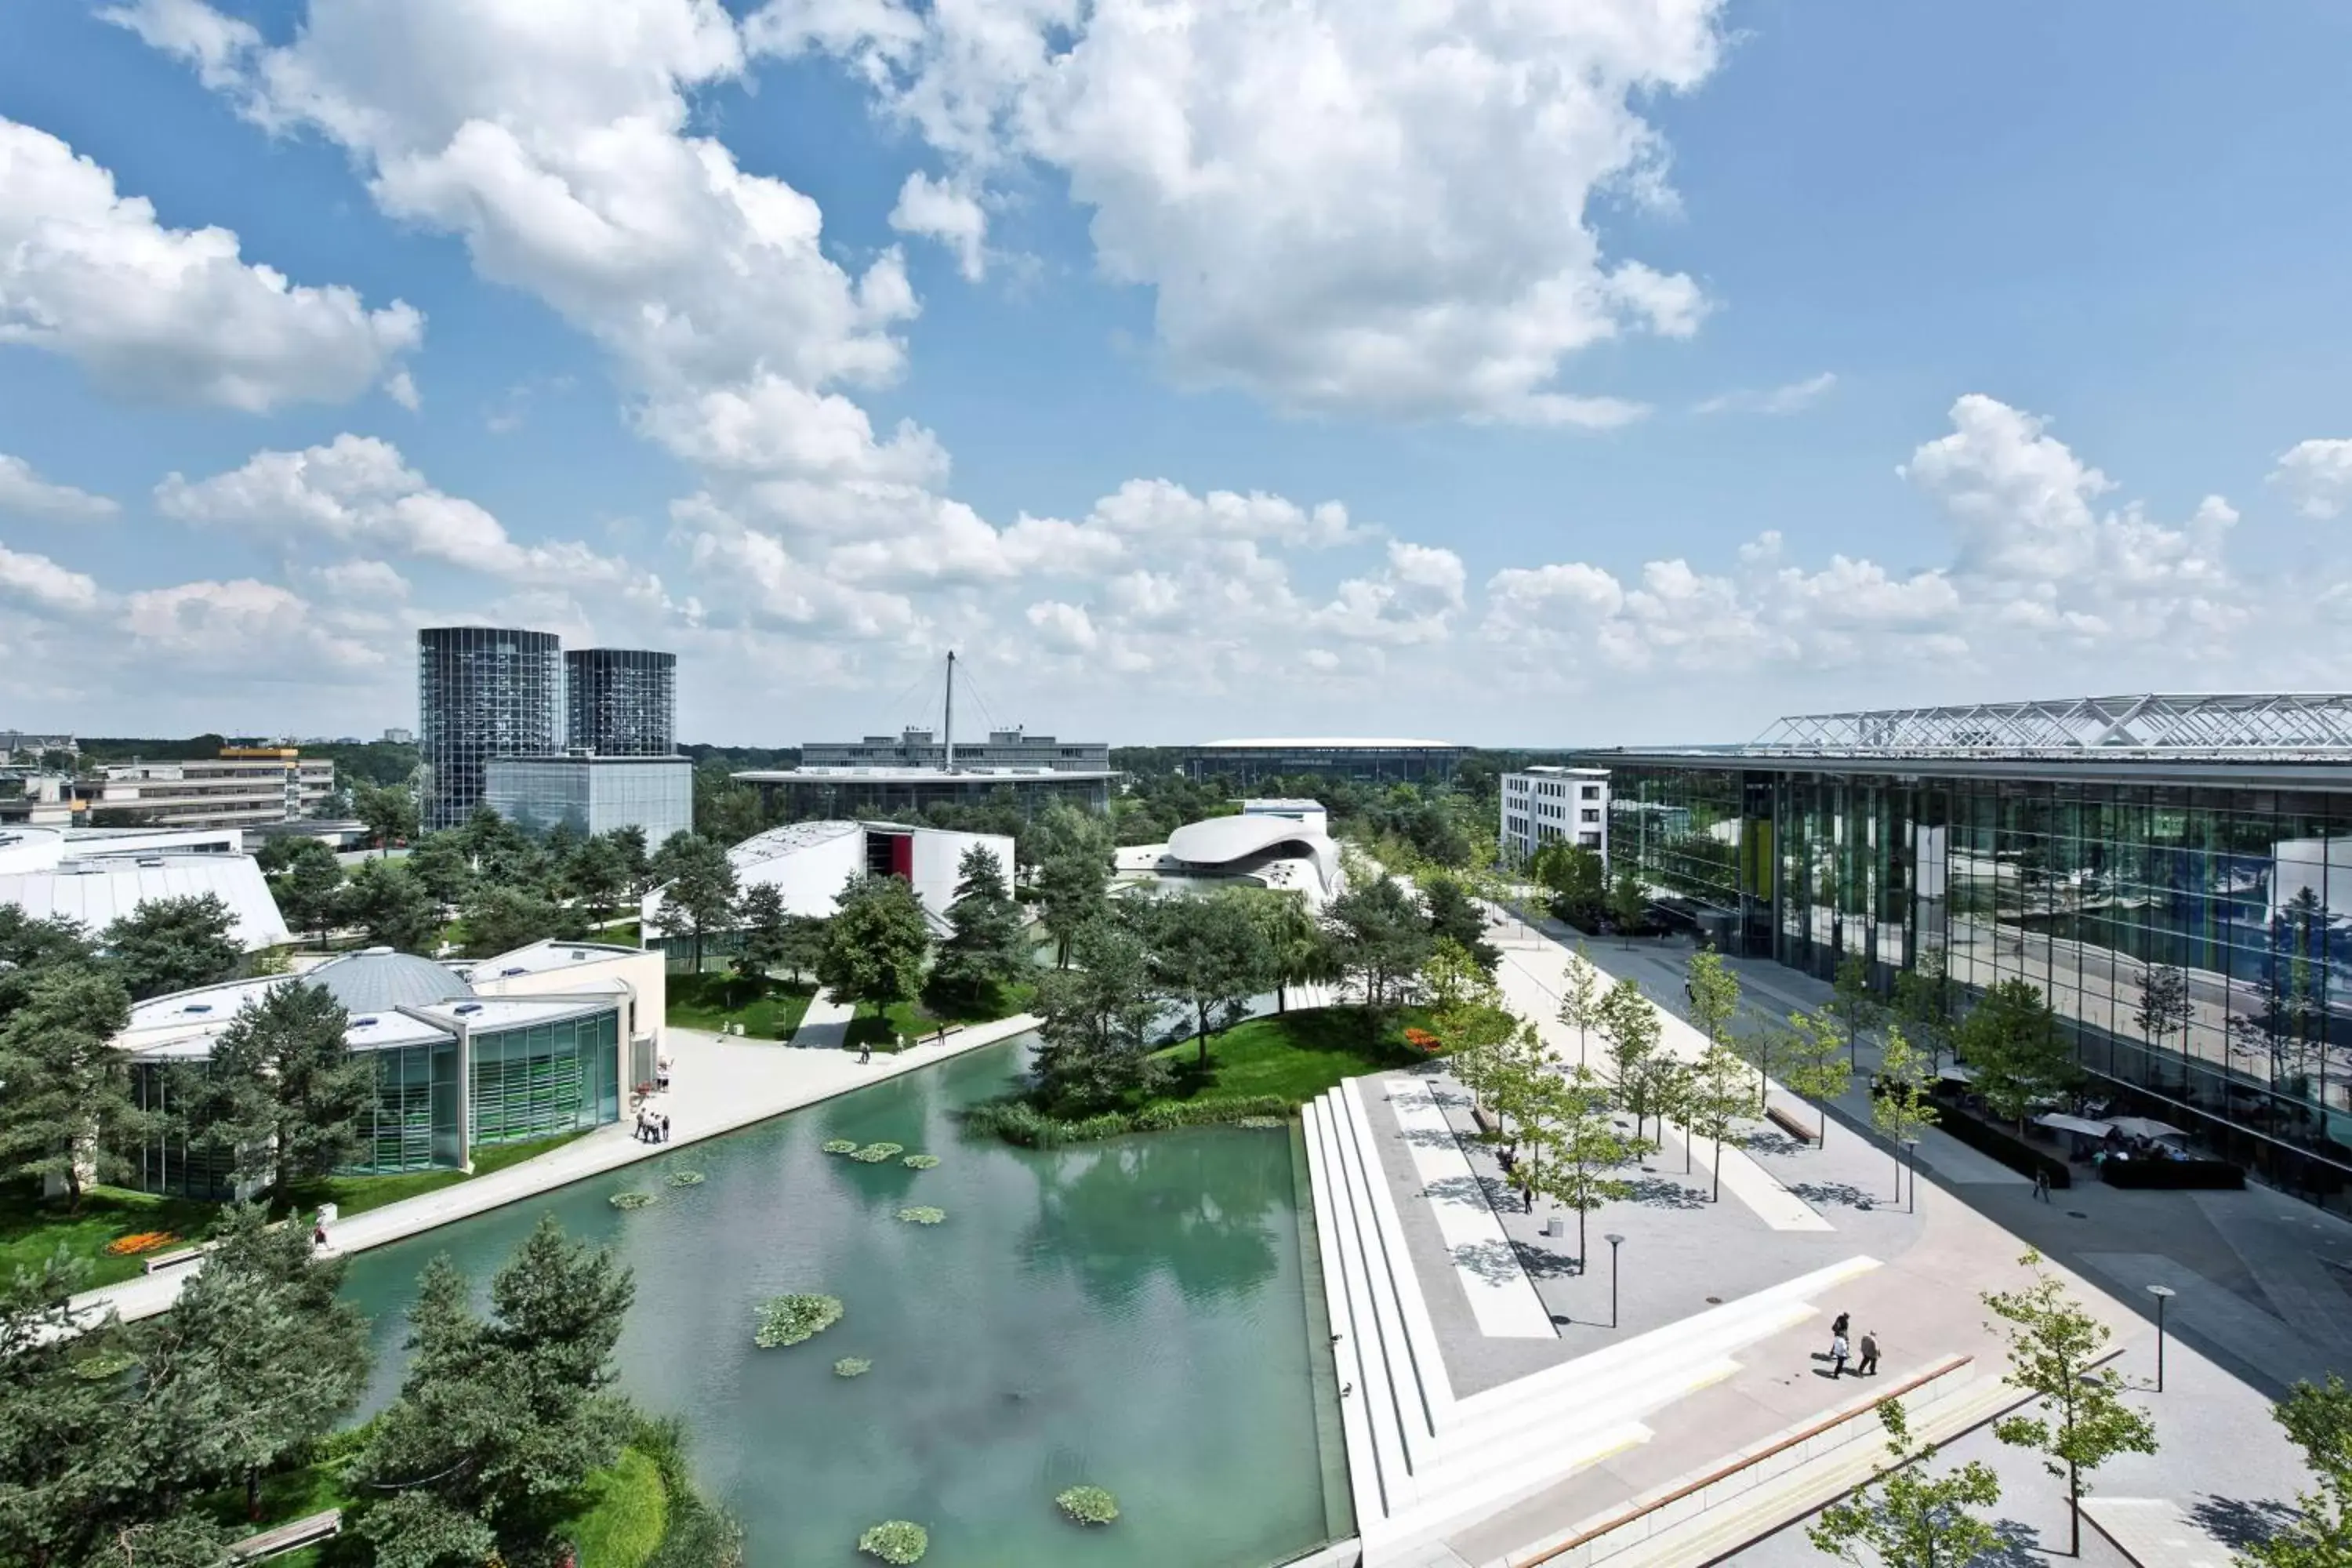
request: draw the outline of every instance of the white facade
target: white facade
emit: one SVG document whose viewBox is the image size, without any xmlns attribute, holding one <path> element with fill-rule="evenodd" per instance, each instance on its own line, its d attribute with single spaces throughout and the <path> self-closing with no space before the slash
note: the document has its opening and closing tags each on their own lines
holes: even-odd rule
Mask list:
<svg viewBox="0 0 2352 1568">
<path fill-rule="evenodd" d="M 1003 891 L 1010 898 L 1015 844 L 1008 836 L 956 832 L 882 822 L 828 821 L 791 824 L 756 835 L 728 851 L 740 890 L 765 884 L 778 888 L 788 913 L 816 918 L 831 917 L 845 884 L 859 874 L 898 875 L 908 880 L 937 929 L 944 929 L 945 911 L 953 901 L 961 858 L 972 847 L 986 847 L 994 853 L 1006 879 Z M 642 901 L 641 917 L 647 940 L 665 934 L 661 921 L 664 890 L 656 888 Z"/>
<path fill-rule="evenodd" d="M 1521 865 L 1545 843 L 1559 840 L 1608 857 L 1609 773 L 1603 769 L 1538 765 L 1501 775 L 1499 837 L 1504 862 Z"/>
<path fill-rule="evenodd" d="M 227 906 L 233 920 L 231 936 L 247 952 L 293 941 L 255 859 L 238 851 L 241 836 L 236 828 L 188 832 L 0 827 L 0 902 L 14 905 L 32 918 L 62 917 L 79 921 L 93 934 L 145 903 L 157 900 L 213 894 Z"/>
<path fill-rule="evenodd" d="M 1328 816 L 1325 806 L 1316 799 L 1272 798 L 1245 798 L 1239 802 L 1241 815 L 1247 816 L 1273 816 L 1289 818 L 1317 833 L 1328 835 Z"/>
<path fill-rule="evenodd" d="M 335 792 L 334 763 L 325 759 L 303 759 L 291 748 L 227 748 L 216 758 L 109 764 L 89 802 L 92 809 L 130 811 L 160 826 L 231 826 L 294 820 L 314 815 Z"/>
<path fill-rule="evenodd" d="M 1123 871 L 1149 873 L 1152 881 L 1172 885 L 1242 880 L 1275 890 L 1298 893 L 1310 910 L 1318 911 L 1346 888 L 1343 862 L 1338 845 L 1318 829 L 1288 814 L 1252 813 L 1207 819 L 1180 827 L 1165 845 L 1119 851 L 1118 865 Z"/>
</svg>

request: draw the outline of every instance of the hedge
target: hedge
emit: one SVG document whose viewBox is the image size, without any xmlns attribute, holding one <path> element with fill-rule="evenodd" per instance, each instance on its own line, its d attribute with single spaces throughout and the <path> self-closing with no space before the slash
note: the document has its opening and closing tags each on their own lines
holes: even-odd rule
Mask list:
<svg viewBox="0 0 2352 1568">
<path fill-rule="evenodd" d="M 1043 1149 L 1139 1132 L 1169 1131 L 1185 1127 L 1288 1119 L 1295 1108 L 1285 1097 L 1269 1095 L 1200 1101 L 1155 1101 L 1134 1112 L 1108 1111 L 1075 1121 L 1052 1117 L 1020 1099 L 988 1102 L 964 1111 L 966 1128 L 1020 1145 Z"/>
</svg>

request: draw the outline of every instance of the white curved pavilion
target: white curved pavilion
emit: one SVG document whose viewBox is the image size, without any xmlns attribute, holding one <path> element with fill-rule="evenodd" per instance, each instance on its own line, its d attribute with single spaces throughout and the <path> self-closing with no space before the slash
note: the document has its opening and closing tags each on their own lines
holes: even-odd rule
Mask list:
<svg viewBox="0 0 2352 1568">
<path fill-rule="evenodd" d="M 1244 815 L 1211 818 L 1181 826 L 1169 839 L 1152 868 L 1163 879 L 1229 879 L 1249 880 L 1270 889 L 1300 892 L 1311 908 L 1319 909 L 1344 888 L 1344 876 L 1339 847 L 1329 837 L 1295 817 L 1265 815 Z"/>
</svg>

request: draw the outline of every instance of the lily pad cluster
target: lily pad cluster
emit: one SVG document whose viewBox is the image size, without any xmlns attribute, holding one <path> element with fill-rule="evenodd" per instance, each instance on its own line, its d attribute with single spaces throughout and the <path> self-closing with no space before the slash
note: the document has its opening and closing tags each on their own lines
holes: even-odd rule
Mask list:
<svg viewBox="0 0 2352 1568">
<path fill-rule="evenodd" d="M 903 1222 L 929 1226 L 940 1224 L 946 1218 L 946 1212 L 941 1208 L 930 1205 L 915 1205 L 897 1210 L 897 1217 Z"/>
<path fill-rule="evenodd" d="M 911 1153 L 904 1156 L 900 1163 L 908 1168 L 917 1170 L 926 1170 L 935 1168 L 941 1163 L 938 1156 L 923 1153 Z"/>
<path fill-rule="evenodd" d="M 919 1561 L 929 1550 L 928 1531 L 920 1525 L 903 1521 L 887 1521 L 869 1528 L 859 1537 L 858 1549 L 888 1563 L 898 1565 L 910 1564 Z"/>
<path fill-rule="evenodd" d="M 904 1152 L 904 1144 L 886 1142 L 877 1142 L 856 1150 L 850 1157 L 862 1163 L 879 1163 L 897 1157 Z"/>
<path fill-rule="evenodd" d="M 1114 1495 L 1107 1489 L 1094 1485 L 1079 1485 L 1061 1491 L 1055 1499 L 1056 1505 L 1068 1519 L 1082 1525 L 1105 1525 L 1116 1521 L 1119 1511 Z"/>
<path fill-rule="evenodd" d="M 854 1378 L 864 1374 L 871 1370 L 872 1363 L 868 1359 L 857 1357 L 845 1357 L 836 1360 L 832 1368 L 835 1375 L 844 1378 Z"/>
<path fill-rule="evenodd" d="M 667 1182 L 670 1186 L 682 1188 L 701 1184 L 707 1180 L 704 1173 L 690 1170 L 674 1170 L 667 1174 Z"/>
<path fill-rule="evenodd" d="M 1267 1116 L 1245 1116 L 1236 1120 L 1232 1125 L 1242 1129 L 1268 1130 L 1284 1128 L 1287 1125 L 1284 1119 Z"/>
<path fill-rule="evenodd" d="M 851 1154 L 856 1152 L 859 1146 L 856 1141 L 844 1139 L 826 1140 L 821 1146 L 824 1152 L 832 1154 Z"/>
<path fill-rule="evenodd" d="M 845 1310 L 839 1299 L 821 1294 L 793 1294 L 773 1298 L 761 1304 L 753 1342 L 760 1348 L 780 1348 L 803 1342 L 835 1324 L 842 1317 Z"/>
<path fill-rule="evenodd" d="M 613 1194 L 608 1201 L 614 1208 L 625 1211 L 633 1211 L 646 1207 L 655 1201 L 654 1194 L 640 1191 L 630 1191 Z"/>
</svg>

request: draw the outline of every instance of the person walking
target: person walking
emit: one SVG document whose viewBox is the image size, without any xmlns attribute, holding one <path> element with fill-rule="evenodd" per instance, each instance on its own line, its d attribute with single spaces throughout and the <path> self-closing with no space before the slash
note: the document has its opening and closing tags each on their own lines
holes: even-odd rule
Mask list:
<svg viewBox="0 0 2352 1568">
<path fill-rule="evenodd" d="M 1834 1335 L 1831 1349 L 1831 1355 L 1833 1364 L 1832 1376 L 1843 1378 L 1850 1353 L 1849 1341 L 1842 1331 Z"/>
<path fill-rule="evenodd" d="M 1842 1310 L 1832 1321 L 1832 1330 L 1833 1338 L 1843 1338 L 1848 1334 L 1850 1328 L 1850 1314 Z"/>
<path fill-rule="evenodd" d="M 2050 1178 L 2046 1168 L 2036 1165 L 2032 1195 L 2034 1199 L 2047 1204 L 2052 1202 Z"/>
<path fill-rule="evenodd" d="M 1880 1352 L 1874 1332 L 1865 1331 L 1860 1342 L 1860 1357 L 1857 1368 L 1857 1375 L 1868 1376 L 1876 1374 Z"/>
<path fill-rule="evenodd" d="M 872 1047 L 870 1038 L 861 1042 L 861 1049 L 858 1060 L 861 1066 L 870 1062 Z"/>
<path fill-rule="evenodd" d="M 659 1137 L 657 1142 L 666 1144 L 670 1141 L 670 1119 L 666 1112 L 659 1117 Z"/>
</svg>

